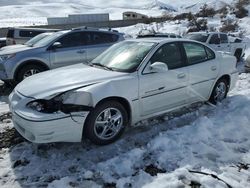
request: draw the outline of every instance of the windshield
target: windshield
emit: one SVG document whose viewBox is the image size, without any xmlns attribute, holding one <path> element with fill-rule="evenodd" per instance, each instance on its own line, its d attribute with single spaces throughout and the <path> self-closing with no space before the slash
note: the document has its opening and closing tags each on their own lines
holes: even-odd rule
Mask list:
<svg viewBox="0 0 250 188">
<path fill-rule="evenodd" d="M 206 42 L 208 38 L 209 35 L 207 34 L 189 34 L 185 36 L 185 38 L 198 41 L 201 42 Z"/>
<path fill-rule="evenodd" d="M 43 33 L 41 34 L 40 34 L 32 38 L 25 43 L 23 44 L 30 46 L 32 46 L 39 41 L 47 36 L 51 35 L 53 33 Z"/>
<path fill-rule="evenodd" d="M 119 71 L 124 72 L 131 72 L 136 70 L 136 69 L 149 52 L 156 44 L 157 43 L 150 42 L 130 41 L 125 41 L 116 44 L 111 47 L 92 61 L 92 65 L 93 65 L 97 64 L 110 69 Z"/>
<path fill-rule="evenodd" d="M 32 46 L 36 47 L 41 47 L 46 46 L 48 45 L 59 37 L 63 35 L 66 31 L 59 31 L 61 32 L 56 32 L 40 40 Z"/>
</svg>

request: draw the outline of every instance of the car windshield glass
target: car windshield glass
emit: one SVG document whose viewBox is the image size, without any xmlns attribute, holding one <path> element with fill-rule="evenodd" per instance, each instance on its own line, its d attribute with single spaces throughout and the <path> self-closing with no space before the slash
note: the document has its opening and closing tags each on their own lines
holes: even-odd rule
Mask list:
<svg viewBox="0 0 250 188">
<path fill-rule="evenodd" d="M 198 41 L 201 42 L 206 42 L 208 38 L 209 35 L 207 34 L 189 34 L 185 36 L 185 38 Z"/>
<path fill-rule="evenodd" d="M 124 72 L 130 72 L 136 70 L 136 69 L 149 52 L 156 44 L 156 43 L 151 42 L 131 41 L 125 41 L 114 45 L 107 50 L 96 58 L 90 63 L 93 65 L 99 65 L 99 66 L 108 68 L 114 70 Z"/>
<path fill-rule="evenodd" d="M 32 38 L 25 43 L 23 44 L 30 46 L 32 46 L 39 41 L 48 36 L 52 34 L 53 33 L 43 33 L 41 34 L 40 34 Z"/>
<path fill-rule="evenodd" d="M 41 47 L 46 46 L 48 45 L 59 37 L 63 35 L 65 32 L 66 31 L 59 31 L 61 32 L 56 32 L 51 35 L 44 38 L 40 40 L 33 45 L 35 47 Z"/>
</svg>

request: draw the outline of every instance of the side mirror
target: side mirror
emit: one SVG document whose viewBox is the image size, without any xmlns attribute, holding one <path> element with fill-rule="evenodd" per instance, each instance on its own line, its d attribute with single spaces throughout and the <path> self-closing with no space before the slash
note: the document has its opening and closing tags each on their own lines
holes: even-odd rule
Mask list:
<svg viewBox="0 0 250 188">
<path fill-rule="evenodd" d="M 150 66 L 151 72 L 159 72 L 159 73 L 163 72 L 167 72 L 169 70 L 167 65 L 165 63 L 161 62 L 156 62 L 151 65 Z"/>
<path fill-rule="evenodd" d="M 52 49 L 56 49 L 62 47 L 62 44 L 59 42 L 55 42 L 54 44 L 53 42 Z"/>
</svg>

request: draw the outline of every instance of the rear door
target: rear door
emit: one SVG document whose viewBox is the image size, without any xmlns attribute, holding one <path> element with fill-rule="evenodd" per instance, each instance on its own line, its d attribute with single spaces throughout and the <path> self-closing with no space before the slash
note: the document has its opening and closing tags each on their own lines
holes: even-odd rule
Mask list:
<svg viewBox="0 0 250 188">
<path fill-rule="evenodd" d="M 56 49 L 51 49 L 50 52 L 50 56 L 51 66 L 54 68 L 71 65 L 74 64 L 86 62 L 86 48 L 90 40 L 90 36 L 85 32 L 77 31 L 79 32 L 75 32 L 69 33 L 63 36 L 63 37 L 56 41 L 61 43 L 61 47 L 60 47 Z"/>
<path fill-rule="evenodd" d="M 117 34 L 115 34 L 104 32 L 92 31 L 94 32 L 87 32 L 89 33 L 91 37 L 91 41 L 86 48 L 87 54 L 87 61 L 91 61 L 92 60 L 99 55 L 108 48 L 112 45 L 118 41 L 119 37 Z"/>
<path fill-rule="evenodd" d="M 219 69 L 219 63 L 215 61 L 217 60 L 215 58 L 215 54 L 212 50 L 205 46 L 199 43 L 191 42 L 183 42 L 183 47 L 185 51 L 188 65 L 189 79 L 189 83 L 187 88 L 188 98 L 189 103 L 191 103 L 199 101 L 206 101 L 209 97 L 211 89 L 218 75 Z"/>
</svg>

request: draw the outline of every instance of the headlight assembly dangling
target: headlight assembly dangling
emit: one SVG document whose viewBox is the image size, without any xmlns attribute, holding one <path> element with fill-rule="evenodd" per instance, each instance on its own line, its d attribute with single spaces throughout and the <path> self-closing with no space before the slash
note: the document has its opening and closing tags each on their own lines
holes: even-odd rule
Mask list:
<svg viewBox="0 0 250 188">
<path fill-rule="evenodd" d="M 92 109 L 91 105 L 93 101 L 90 101 L 90 97 L 91 98 L 89 93 L 85 93 L 85 95 L 84 96 L 82 92 L 81 94 L 80 101 L 77 100 L 78 97 L 79 99 L 79 95 L 73 91 L 69 91 L 62 94 L 60 94 L 49 100 L 41 99 L 35 100 L 28 103 L 27 106 L 28 107 L 36 111 L 44 113 L 54 113 L 60 111 L 66 113 L 82 111 L 88 111 Z M 86 105 L 77 104 L 80 102 Z"/>
</svg>

